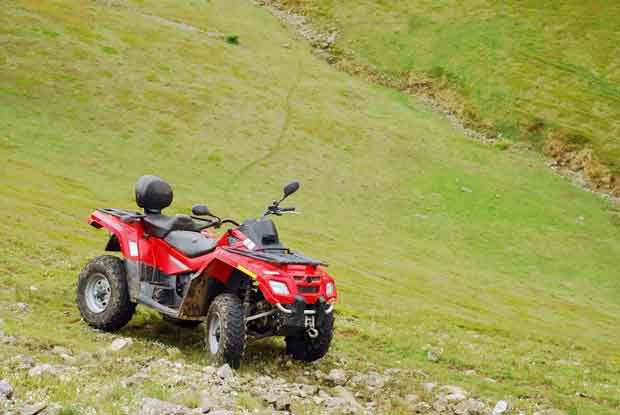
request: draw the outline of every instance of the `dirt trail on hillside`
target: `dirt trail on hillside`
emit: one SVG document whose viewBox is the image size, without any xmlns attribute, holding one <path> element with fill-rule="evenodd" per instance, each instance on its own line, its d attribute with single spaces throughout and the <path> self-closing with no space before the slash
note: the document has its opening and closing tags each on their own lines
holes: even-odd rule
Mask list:
<svg viewBox="0 0 620 415">
<path fill-rule="evenodd" d="M 289 88 L 284 100 L 283 107 L 284 114 L 282 124 L 278 135 L 272 147 L 264 155 L 254 159 L 241 168 L 232 178 L 228 188 L 235 184 L 242 176 L 246 175 L 256 166 L 272 157 L 281 150 L 285 137 L 289 131 L 292 115 L 291 99 L 301 81 L 303 74 L 303 68 L 300 61 L 298 61 L 297 75 L 293 84 Z"/>
<path fill-rule="evenodd" d="M 367 65 L 360 64 L 354 57 L 340 51 L 336 54 L 333 49 L 338 34 L 336 26 L 323 32 L 314 26 L 309 18 L 292 9 L 280 0 L 259 0 L 254 2 L 257 6 L 265 8 L 278 19 L 295 29 L 296 33 L 311 44 L 315 54 L 340 70 L 361 78 L 371 83 L 398 90 L 416 97 L 426 104 L 429 108 L 449 120 L 452 125 L 467 136 L 485 144 L 496 145 L 515 151 L 531 151 L 531 145 L 511 142 L 503 139 L 501 134 L 492 136 L 475 128 L 476 123 L 468 119 L 460 112 L 441 98 L 441 92 L 434 87 L 432 81 L 409 77 L 409 79 L 395 79 Z M 563 143 L 560 139 L 550 138 L 542 151 L 551 160 L 546 164 L 557 173 L 566 178 L 575 186 L 620 205 L 620 175 L 612 172 L 599 161 L 591 149 L 579 149 Z"/>
</svg>

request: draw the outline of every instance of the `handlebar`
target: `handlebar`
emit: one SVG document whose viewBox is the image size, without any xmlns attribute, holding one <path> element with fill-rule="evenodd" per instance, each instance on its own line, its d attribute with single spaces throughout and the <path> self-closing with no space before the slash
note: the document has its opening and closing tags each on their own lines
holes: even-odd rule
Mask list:
<svg viewBox="0 0 620 415">
<path fill-rule="evenodd" d="M 236 226 L 240 226 L 240 224 L 233 219 L 229 218 L 225 218 L 219 222 L 219 225 L 226 224 L 224 223 L 229 223 L 234 225 Z"/>
<path fill-rule="evenodd" d="M 272 205 L 268 206 L 266 211 L 264 212 L 263 217 L 265 217 L 271 215 L 281 216 L 284 213 L 290 212 L 291 213 L 295 212 L 295 207 L 284 208 L 280 208 L 278 205 L 279 201 L 274 201 Z"/>
</svg>

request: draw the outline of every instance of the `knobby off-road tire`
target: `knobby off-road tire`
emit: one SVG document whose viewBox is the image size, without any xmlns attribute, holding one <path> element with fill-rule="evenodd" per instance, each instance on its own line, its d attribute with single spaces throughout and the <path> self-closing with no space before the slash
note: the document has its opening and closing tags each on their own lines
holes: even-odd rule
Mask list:
<svg viewBox="0 0 620 415">
<path fill-rule="evenodd" d="M 77 287 L 76 298 L 77 305 L 84 320 L 92 327 L 106 331 L 115 331 L 125 326 L 131 319 L 135 311 L 136 305 L 130 301 L 124 261 L 118 257 L 110 256 L 99 256 L 90 261 L 80 273 Z"/>
<path fill-rule="evenodd" d="M 203 321 L 197 320 L 187 320 L 179 319 L 169 316 L 165 314 L 162 314 L 162 317 L 165 321 L 178 327 L 192 329 L 190 328 L 195 328 L 199 326 L 202 322 Z"/>
<path fill-rule="evenodd" d="M 204 325 L 205 335 L 205 346 L 211 360 L 218 364 L 228 363 L 233 368 L 239 368 L 246 344 L 246 334 L 243 307 L 240 299 L 236 295 L 225 293 L 217 296 L 212 302 L 209 308 L 206 321 Z"/>
<path fill-rule="evenodd" d="M 326 355 L 329 349 L 333 337 L 334 315 L 331 313 L 325 317 L 325 322 L 322 328 L 319 329 L 319 335 L 315 338 L 310 338 L 306 332 L 296 336 L 289 336 L 285 337 L 286 349 L 286 353 L 292 355 L 293 359 L 310 362 L 319 359 Z"/>
</svg>

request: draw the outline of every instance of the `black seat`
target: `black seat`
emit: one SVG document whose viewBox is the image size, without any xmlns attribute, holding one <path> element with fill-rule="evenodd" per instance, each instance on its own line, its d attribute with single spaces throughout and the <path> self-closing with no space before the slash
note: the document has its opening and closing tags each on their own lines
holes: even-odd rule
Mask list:
<svg viewBox="0 0 620 415">
<path fill-rule="evenodd" d="M 199 232 L 201 227 L 198 223 L 196 223 L 189 215 L 178 214 L 173 216 L 169 216 L 158 214 L 148 214 L 143 220 L 143 222 L 146 233 L 159 238 L 165 238 L 171 231 L 186 231 Z"/>
<path fill-rule="evenodd" d="M 164 238 L 171 232 L 176 230 L 181 231 L 188 231 L 199 232 L 203 225 L 196 222 L 189 216 L 180 214 L 172 216 L 161 215 L 161 210 L 171 204 L 173 199 L 173 194 L 172 189 L 169 184 L 159 177 L 151 175 L 144 175 L 137 181 L 135 192 L 136 202 L 138 206 L 143 208 L 146 215 L 143 222 L 146 233 L 159 238 Z"/>
<path fill-rule="evenodd" d="M 216 245 L 216 241 L 201 234 L 196 232 L 179 230 L 175 230 L 168 233 L 168 234 L 164 239 L 164 241 L 185 255 L 191 258 L 206 254 L 215 249 Z"/>
</svg>

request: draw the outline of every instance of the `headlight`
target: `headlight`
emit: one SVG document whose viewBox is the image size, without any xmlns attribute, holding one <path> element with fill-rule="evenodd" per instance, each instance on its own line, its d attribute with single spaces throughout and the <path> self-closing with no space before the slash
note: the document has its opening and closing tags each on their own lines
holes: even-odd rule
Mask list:
<svg viewBox="0 0 620 415">
<path fill-rule="evenodd" d="M 277 295 L 290 295 L 288 288 L 286 284 L 282 282 L 272 280 L 268 282 L 272 292 Z"/>
<path fill-rule="evenodd" d="M 331 297 L 329 296 L 333 296 L 334 292 L 334 284 L 331 282 L 329 282 L 326 286 L 326 296 Z"/>
</svg>

